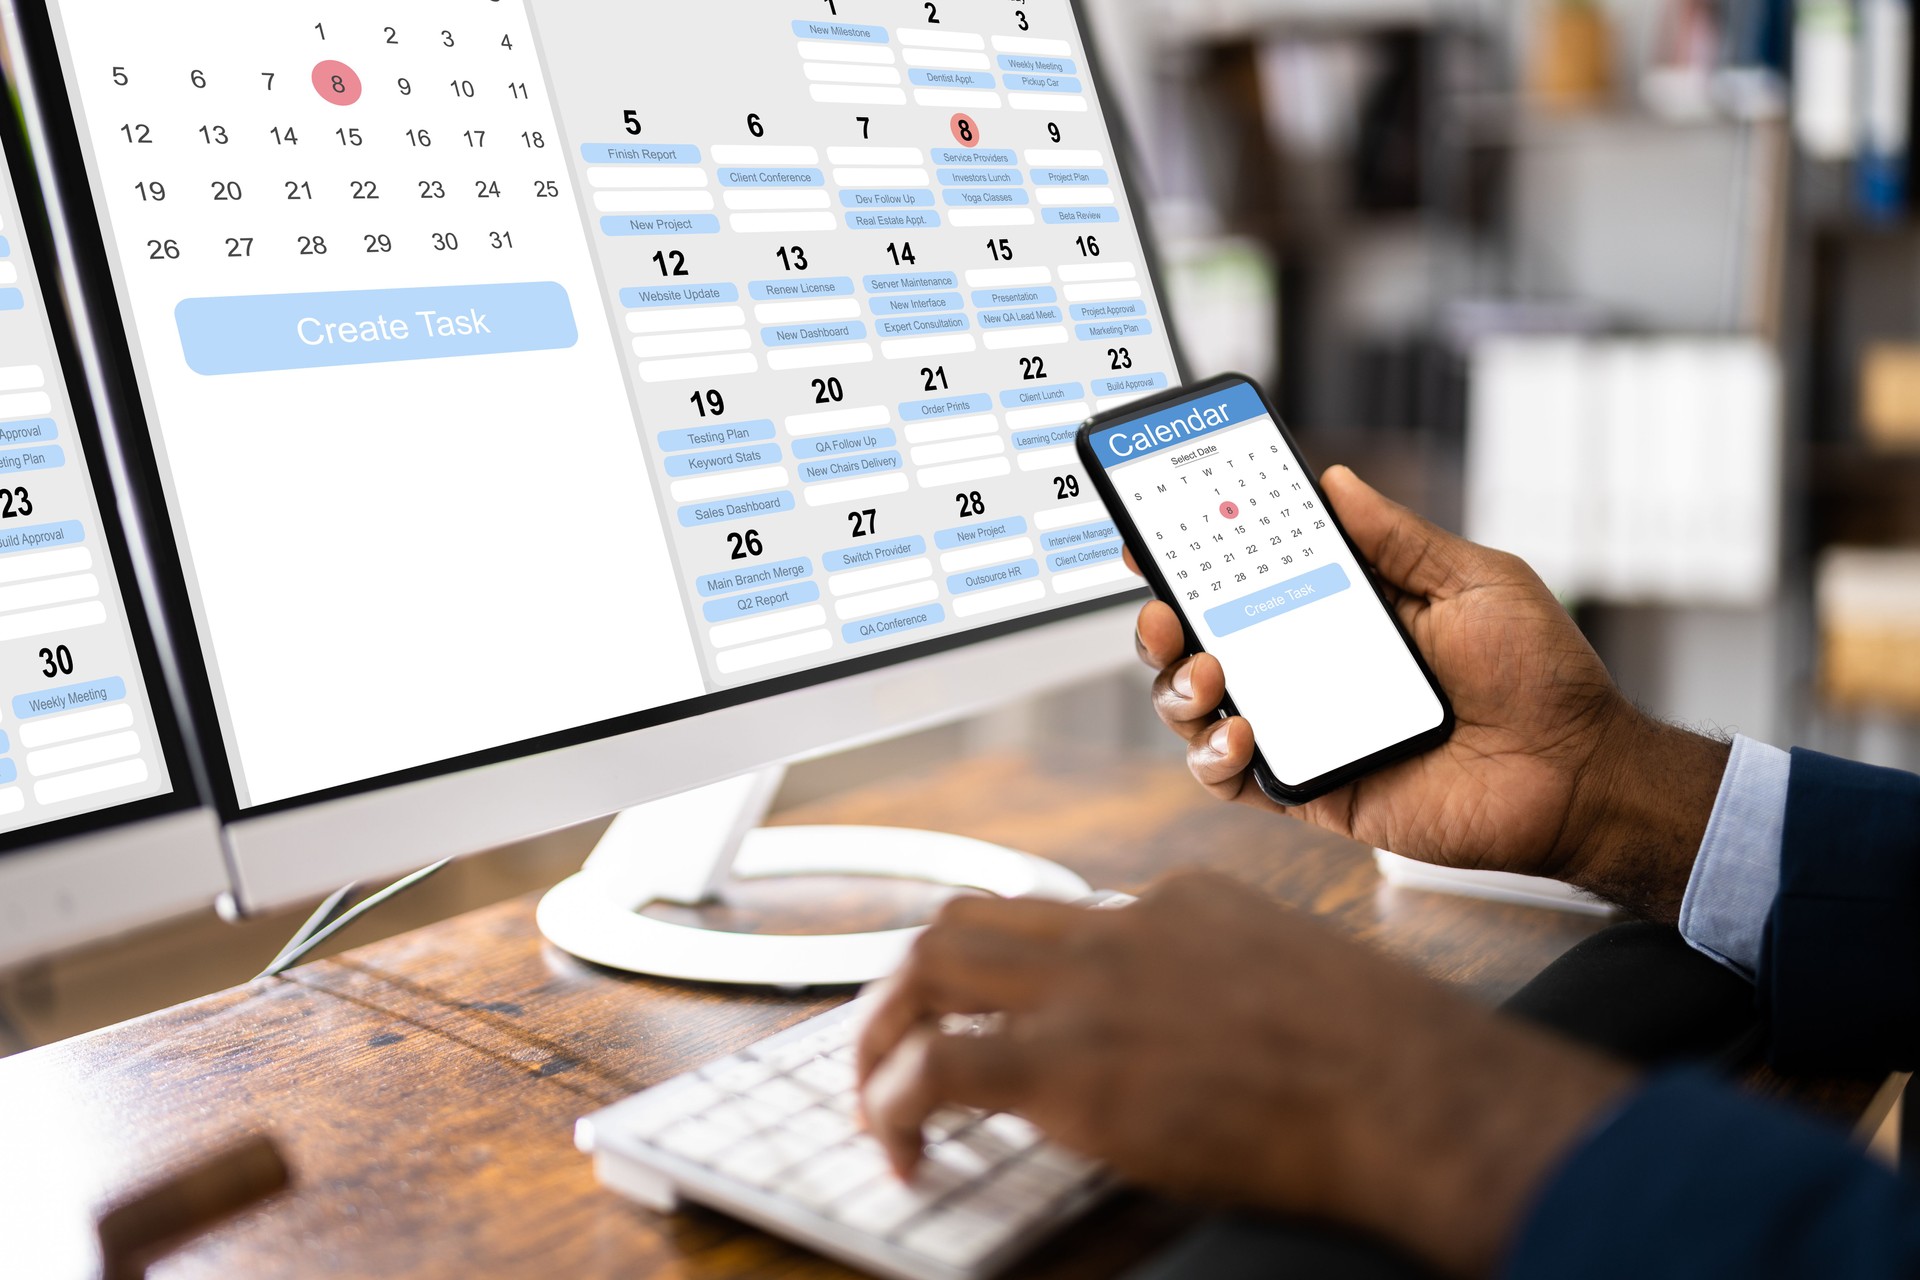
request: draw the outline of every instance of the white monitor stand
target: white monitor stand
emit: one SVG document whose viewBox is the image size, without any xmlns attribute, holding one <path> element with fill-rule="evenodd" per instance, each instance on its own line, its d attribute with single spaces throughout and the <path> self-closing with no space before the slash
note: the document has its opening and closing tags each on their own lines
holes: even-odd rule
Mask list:
<svg viewBox="0 0 1920 1280">
<path fill-rule="evenodd" d="M 658 902 L 694 905 L 712 901 L 725 878 L 846 875 L 907 879 L 995 894 L 1072 901 L 1091 892 L 1084 879 L 1056 863 L 977 840 L 926 830 L 853 826 L 759 827 L 785 772 L 776 767 L 689 791 L 620 813 L 579 872 L 549 890 L 538 907 L 537 922 L 548 941 L 582 959 L 624 971 L 685 980 L 791 988 L 858 984 L 883 976 L 896 968 L 920 927 L 809 936 L 742 934 L 683 925 L 642 915 L 638 908 Z"/>
</svg>

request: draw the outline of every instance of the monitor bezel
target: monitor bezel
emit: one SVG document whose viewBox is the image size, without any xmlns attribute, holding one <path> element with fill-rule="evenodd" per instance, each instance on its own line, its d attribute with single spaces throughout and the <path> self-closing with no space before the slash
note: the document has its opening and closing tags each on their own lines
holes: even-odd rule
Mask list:
<svg viewBox="0 0 1920 1280">
<path fill-rule="evenodd" d="M 140 519 L 158 532 L 151 548 L 164 613 L 171 628 L 192 722 L 206 726 L 205 784 L 224 823 L 246 823 L 550 753 L 617 739 L 752 703 L 908 664 L 965 647 L 1146 599 L 1145 585 L 861 657 L 757 682 L 290 797 L 241 806 L 228 744 L 221 732 L 206 655 L 177 546 L 131 346 L 120 327 L 103 334 L 97 324 L 92 335 L 112 418 L 129 425 L 122 448 L 139 475 Z M 101 215 L 86 172 L 85 153 L 49 10 L 56 0 L 6 0 L 22 39 L 14 54 L 27 68 L 21 104 L 45 142 L 44 155 L 61 204 L 77 218 L 69 226 L 73 283 L 91 315 L 121 316 Z M 1129 132 L 1103 68 L 1082 0 L 1065 0 L 1081 37 L 1087 70 L 1110 133 L 1115 168 L 1141 240 L 1144 269 L 1157 286 L 1163 278 Z M 1158 298 L 1176 383 L 1184 382 L 1187 366 L 1167 297 Z"/>
</svg>

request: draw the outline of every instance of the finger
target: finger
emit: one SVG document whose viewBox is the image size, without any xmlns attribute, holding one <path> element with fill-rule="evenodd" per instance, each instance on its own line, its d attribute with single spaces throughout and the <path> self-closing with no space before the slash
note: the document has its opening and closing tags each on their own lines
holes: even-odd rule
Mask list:
<svg viewBox="0 0 1920 1280">
<path fill-rule="evenodd" d="M 1185 662 L 1163 671 L 1154 683 L 1152 696 L 1156 712 L 1169 728 L 1190 741 L 1210 728 L 1218 708 L 1225 696 L 1225 676 L 1218 660 L 1210 654 L 1200 653 Z"/>
<path fill-rule="evenodd" d="M 1186 652 L 1185 633 L 1174 610 L 1163 601 L 1153 600 L 1142 606 L 1137 622 L 1135 638 L 1137 652 L 1146 665 L 1160 671 L 1178 661 Z"/>
<path fill-rule="evenodd" d="M 1472 580 L 1471 571 L 1482 550 L 1477 545 L 1444 530 L 1377 492 L 1345 466 L 1334 466 L 1322 476 L 1322 487 L 1359 552 L 1391 586 L 1421 597 L 1444 597 L 1464 589 Z"/>
<path fill-rule="evenodd" d="M 923 1124 L 934 1111 L 948 1104 L 998 1111 L 1019 1108 L 1027 1097 L 1033 1076 L 1028 1052 L 1008 1036 L 948 1036 L 924 1025 L 913 1030 L 861 1090 L 860 1107 L 868 1131 L 881 1143 L 898 1175 L 908 1177 L 917 1165 L 924 1147 Z"/>
<path fill-rule="evenodd" d="M 1254 733 L 1245 718 L 1233 717 L 1194 734 L 1190 739 L 1188 761 L 1190 772 L 1216 798 L 1229 800 L 1238 798 L 1246 788 L 1255 749 Z"/>
</svg>

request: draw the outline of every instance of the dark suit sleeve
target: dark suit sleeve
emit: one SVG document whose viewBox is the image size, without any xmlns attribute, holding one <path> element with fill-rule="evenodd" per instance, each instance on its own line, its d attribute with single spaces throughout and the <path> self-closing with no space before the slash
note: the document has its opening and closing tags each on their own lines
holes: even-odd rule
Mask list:
<svg viewBox="0 0 1920 1280">
<path fill-rule="evenodd" d="M 1801 1072 L 1880 1074 L 1920 1066 L 1920 777 L 1797 749 L 1793 750 L 1783 840 L 1780 886 L 1768 921 L 1758 981 L 1760 998 L 1771 1024 L 1771 1056 L 1776 1067 Z"/>
<path fill-rule="evenodd" d="M 1920 1197 L 1914 1188 L 1854 1147 L 1842 1133 L 1783 1109 L 1751 1099 L 1703 1074 L 1684 1072 L 1655 1078 L 1579 1146 L 1541 1193 L 1511 1250 L 1504 1273 L 1508 1280 L 1578 1280 L 1632 1276 L 1640 1280 L 1716 1280 L 1764 1276 L 1795 1280 L 1877 1280 L 1920 1275 Z"/>
</svg>

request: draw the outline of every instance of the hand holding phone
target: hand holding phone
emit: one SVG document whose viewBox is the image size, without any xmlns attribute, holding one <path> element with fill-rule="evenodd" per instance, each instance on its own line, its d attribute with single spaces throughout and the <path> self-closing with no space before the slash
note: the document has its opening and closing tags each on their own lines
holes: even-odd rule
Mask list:
<svg viewBox="0 0 1920 1280">
<path fill-rule="evenodd" d="M 1259 738 L 1252 774 L 1263 792 L 1280 804 L 1302 804 L 1374 770 L 1438 746 L 1453 732 L 1453 710 L 1322 495 L 1293 441 L 1255 384 L 1241 375 L 1227 375 L 1095 417 L 1077 438 L 1081 456 L 1144 576 L 1182 620 L 1190 652 L 1210 651 L 1222 663 L 1229 689 L 1222 711 L 1246 717 Z"/>
</svg>

